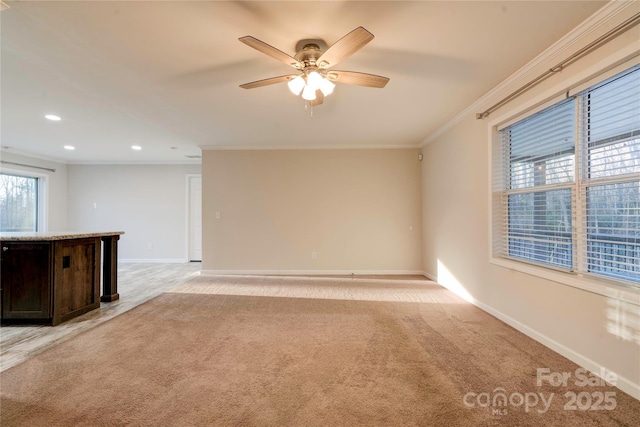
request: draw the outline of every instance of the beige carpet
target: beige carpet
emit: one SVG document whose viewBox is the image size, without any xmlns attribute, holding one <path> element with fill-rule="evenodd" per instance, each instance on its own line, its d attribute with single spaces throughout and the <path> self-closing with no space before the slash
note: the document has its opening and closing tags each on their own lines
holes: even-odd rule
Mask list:
<svg viewBox="0 0 640 427">
<path fill-rule="evenodd" d="M 549 372 L 576 372 L 576 365 L 436 285 L 426 281 L 357 280 L 317 278 L 290 278 L 210 277 L 202 276 L 1 373 L 1 426 L 97 426 L 126 425 L 163 426 L 270 426 L 471 426 L 494 425 L 521 426 L 640 426 L 640 402 L 611 386 L 577 387 L 573 378 L 566 387 L 536 386 L 536 368 L 549 368 Z M 564 409 L 571 402 L 566 393 L 584 394 L 575 410 Z M 491 403 L 501 390 L 511 399 L 503 406 Z M 608 393 L 608 405 L 594 406 L 599 395 Z M 534 406 L 534 394 L 551 402 L 548 409 L 541 400 Z"/>
</svg>

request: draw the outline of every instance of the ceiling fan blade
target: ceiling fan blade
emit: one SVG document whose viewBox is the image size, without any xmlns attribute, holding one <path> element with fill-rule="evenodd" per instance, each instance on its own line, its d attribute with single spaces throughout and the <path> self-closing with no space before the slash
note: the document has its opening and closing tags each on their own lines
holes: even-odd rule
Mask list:
<svg viewBox="0 0 640 427">
<path fill-rule="evenodd" d="M 240 87 L 246 89 L 250 89 L 270 85 L 279 83 L 284 82 L 296 77 L 296 75 L 284 75 L 282 76 L 274 77 L 256 81 L 240 85 Z"/>
<path fill-rule="evenodd" d="M 324 52 L 317 61 L 318 66 L 325 69 L 334 66 L 341 61 L 359 50 L 372 40 L 375 37 L 371 33 L 362 27 L 358 27 L 346 35 L 335 43 Z"/>
<path fill-rule="evenodd" d="M 251 36 L 246 36 L 239 38 L 239 42 L 240 41 L 253 48 L 277 60 L 297 69 L 301 69 L 303 67 L 301 63 L 297 60 L 289 55 L 270 45 L 262 41 Z"/>
<path fill-rule="evenodd" d="M 380 88 L 384 88 L 390 79 L 386 77 L 364 73 L 348 71 L 333 71 L 333 70 L 326 74 L 330 81 L 367 87 Z"/>
<path fill-rule="evenodd" d="M 321 105 L 323 103 L 324 99 L 324 95 L 320 90 L 316 90 L 316 99 L 312 101 L 310 101 L 310 105 L 313 106 Z"/>
</svg>

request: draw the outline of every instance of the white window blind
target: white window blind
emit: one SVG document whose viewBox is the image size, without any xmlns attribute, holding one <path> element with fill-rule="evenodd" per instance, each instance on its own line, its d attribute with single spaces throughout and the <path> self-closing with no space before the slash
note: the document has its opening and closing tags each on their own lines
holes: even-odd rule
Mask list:
<svg viewBox="0 0 640 427">
<path fill-rule="evenodd" d="M 504 161 L 503 170 L 509 175 L 504 179 L 507 217 L 506 224 L 507 239 L 503 239 L 507 246 L 503 252 L 508 256 L 571 270 L 573 264 L 572 213 L 573 185 L 575 173 L 575 128 L 574 124 L 575 112 L 574 102 L 570 99 L 547 108 L 502 130 Z"/>
<path fill-rule="evenodd" d="M 586 242 L 586 271 L 593 274 L 640 283 L 640 68 L 636 67 L 582 92 L 580 96 L 582 124 L 581 131 L 584 146 L 582 176 L 582 198 L 586 201 L 582 205 L 582 215 L 586 223 L 582 230 L 581 240 Z"/>
<path fill-rule="evenodd" d="M 575 98 L 567 99 L 508 126 L 501 130 L 502 166 L 494 177 L 494 184 L 498 183 L 496 196 L 500 201 L 494 224 L 499 227 L 494 239 L 495 255 L 640 285 L 640 64 L 581 92 Z"/>
</svg>

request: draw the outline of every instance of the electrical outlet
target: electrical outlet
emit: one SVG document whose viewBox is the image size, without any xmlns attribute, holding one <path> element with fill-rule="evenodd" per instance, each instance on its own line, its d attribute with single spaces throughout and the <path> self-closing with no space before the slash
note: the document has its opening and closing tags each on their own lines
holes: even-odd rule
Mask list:
<svg viewBox="0 0 640 427">
<path fill-rule="evenodd" d="M 221 213 L 220 211 L 216 211 L 215 214 L 215 219 L 220 219 L 221 217 Z"/>
<path fill-rule="evenodd" d="M 151 250 L 153 249 L 153 245 L 152 243 L 148 243 L 147 248 L 149 249 L 147 250 Z"/>
<path fill-rule="evenodd" d="M 317 259 L 317 253 L 316 251 L 312 251 L 311 254 L 311 259 Z"/>
</svg>

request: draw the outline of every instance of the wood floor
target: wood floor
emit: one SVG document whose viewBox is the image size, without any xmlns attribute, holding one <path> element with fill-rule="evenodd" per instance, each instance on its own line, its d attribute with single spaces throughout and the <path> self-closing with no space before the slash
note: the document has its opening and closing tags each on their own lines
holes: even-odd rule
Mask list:
<svg viewBox="0 0 640 427">
<path fill-rule="evenodd" d="M 38 325 L 2 326 L 0 330 L 0 371 L 3 371 L 22 362 L 59 342 L 66 340 L 100 324 L 149 300 L 162 293 L 174 288 L 193 276 L 200 275 L 201 263 L 175 264 L 119 264 L 118 275 L 118 288 L 120 299 L 110 303 L 102 303 L 100 308 L 92 311 L 55 327 Z"/>
</svg>

